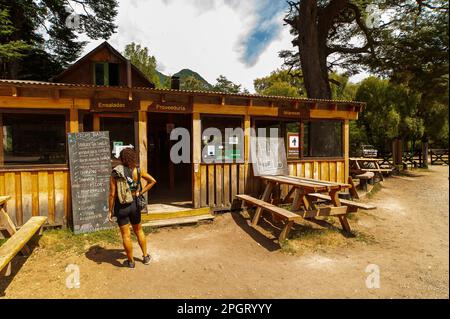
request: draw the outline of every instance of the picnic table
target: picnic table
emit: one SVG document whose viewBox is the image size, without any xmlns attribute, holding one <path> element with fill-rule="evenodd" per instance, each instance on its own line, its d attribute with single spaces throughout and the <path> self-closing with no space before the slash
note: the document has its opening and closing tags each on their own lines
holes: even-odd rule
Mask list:
<svg viewBox="0 0 450 319">
<path fill-rule="evenodd" d="M 372 158 L 350 158 L 349 160 L 350 172 L 353 174 L 359 174 L 367 172 L 372 172 L 379 176 L 381 181 L 384 181 L 383 173 L 390 173 L 394 170 L 390 168 L 381 168 L 379 164 L 384 159 Z"/>
<path fill-rule="evenodd" d="M 352 201 L 341 199 L 338 192 L 351 188 L 350 184 L 337 183 L 285 175 L 279 175 L 277 176 L 260 176 L 260 178 L 266 182 L 266 187 L 260 199 L 255 198 L 244 194 L 235 196 L 240 200 L 257 207 L 252 220 L 252 226 L 256 226 L 261 218 L 263 211 L 269 211 L 274 219 L 278 218 L 285 221 L 285 226 L 282 231 L 279 238 L 279 243 L 286 239 L 293 224 L 302 218 L 309 219 L 330 216 L 338 217 L 343 228 L 347 233 L 352 231 L 347 219 L 347 214 L 357 211 L 358 208 L 367 209 L 375 209 L 375 207 Z M 278 199 L 278 192 L 275 191 L 276 187 L 286 185 L 290 187 L 288 194 L 282 199 Z M 291 203 L 291 209 L 287 210 L 273 204 L 273 201 L 282 204 Z M 323 202 L 330 203 L 324 206 Z"/>
</svg>

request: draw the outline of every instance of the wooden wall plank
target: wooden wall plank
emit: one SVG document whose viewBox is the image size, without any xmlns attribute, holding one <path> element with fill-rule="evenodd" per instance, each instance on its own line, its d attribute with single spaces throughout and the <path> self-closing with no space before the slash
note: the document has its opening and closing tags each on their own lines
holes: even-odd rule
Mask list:
<svg viewBox="0 0 450 319">
<path fill-rule="evenodd" d="M 49 172 L 47 176 L 48 176 L 48 199 L 47 203 L 48 213 L 48 223 L 50 224 L 54 224 L 55 222 L 55 199 L 54 178 L 54 174 L 53 172 Z"/>
<path fill-rule="evenodd" d="M 245 194 L 245 166 L 242 164 L 240 164 L 239 167 L 239 188 L 238 192 L 241 194 Z"/>
<path fill-rule="evenodd" d="M 329 163 L 330 167 L 330 181 L 335 182 L 337 182 L 336 171 L 336 162 L 331 162 Z"/>
<path fill-rule="evenodd" d="M 22 189 L 21 195 L 22 201 L 22 214 L 23 218 L 22 222 L 25 223 L 32 217 L 32 182 L 31 173 L 29 172 L 20 172 L 20 176 Z"/>
<path fill-rule="evenodd" d="M 71 214 L 72 210 L 71 196 L 70 181 L 70 175 L 68 171 L 65 171 L 64 173 L 63 171 L 64 179 L 64 224 L 67 224 L 68 221 L 72 222 L 72 218 Z"/>
<path fill-rule="evenodd" d="M 32 187 L 32 216 L 39 216 L 39 195 L 38 176 L 38 172 L 33 172 L 31 173 Z"/>
<path fill-rule="evenodd" d="M 208 165 L 208 203 L 210 207 L 214 207 L 215 203 L 215 188 L 214 190 L 215 182 L 214 169 L 214 165 Z"/>
<path fill-rule="evenodd" d="M 229 206 L 230 205 L 232 201 L 230 197 L 230 166 L 229 164 L 225 164 L 223 170 L 223 194 L 224 204 L 225 206 Z"/>
<path fill-rule="evenodd" d="M 65 208 L 64 197 L 64 176 L 63 172 L 56 171 L 55 173 L 54 171 L 54 179 L 55 213 L 55 223 L 58 224 L 63 224 L 64 220 L 64 212 Z"/>
<path fill-rule="evenodd" d="M 5 191 L 5 195 L 7 196 L 11 196 L 11 199 L 8 201 L 7 206 L 8 211 L 7 209 L 8 214 L 13 221 L 17 226 L 19 221 L 19 220 L 17 212 L 17 205 L 16 188 L 16 180 L 14 171 L 9 173 L 5 173 L 4 175 Z"/>
<path fill-rule="evenodd" d="M 219 207 L 223 206 L 223 168 L 221 164 L 215 166 L 215 190 L 216 198 L 215 203 L 216 203 L 215 207 Z"/>
<path fill-rule="evenodd" d="M 319 162 L 315 161 L 313 164 L 313 179 L 320 179 L 320 167 Z"/>
<path fill-rule="evenodd" d="M 327 162 L 320 162 L 320 179 L 325 181 L 329 181 L 329 163 Z"/>
<path fill-rule="evenodd" d="M 200 206 L 202 207 L 206 207 L 207 205 L 207 184 L 207 166 L 205 165 L 201 165 L 200 170 L 200 177 L 201 181 L 200 190 Z"/>
<path fill-rule="evenodd" d="M 238 177 L 237 164 L 232 164 L 231 167 L 231 174 L 230 178 L 231 186 L 231 192 L 232 200 L 234 199 L 238 192 Z"/>
<path fill-rule="evenodd" d="M 49 191 L 53 191 L 49 189 L 48 176 L 48 172 L 39 172 L 38 175 L 38 189 L 39 193 L 38 196 L 39 208 L 38 206 L 39 215 L 48 217 L 48 205 Z"/>
<path fill-rule="evenodd" d="M 2 195 L 6 194 L 5 187 L 5 178 L 4 173 L 0 173 L 0 194 Z"/>
</svg>

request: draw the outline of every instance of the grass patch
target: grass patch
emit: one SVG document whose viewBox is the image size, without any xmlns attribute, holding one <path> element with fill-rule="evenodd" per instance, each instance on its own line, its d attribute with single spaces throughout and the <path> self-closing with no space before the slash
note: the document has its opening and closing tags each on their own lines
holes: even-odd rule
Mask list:
<svg viewBox="0 0 450 319">
<path fill-rule="evenodd" d="M 382 188 L 382 185 L 380 183 L 376 183 L 373 187 L 369 193 L 368 192 L 366 196 L 368 199 L 372 199 Z"/>
<path fill-rule="evenodd" d="M 1 239 L 0 237 L 0 248 L 5 242 L 6 244 L 7 239 Z"/>
<path fill-rule="evenodd" d="M 315 226 L 305 225 L 296 225 L 296 229 L 291 232 L 291 238 L 285 242 L 281 244 L 282 252 L 293 255 L 302 254 L 312 252 L 326 252 L 333 248 L 341 248 L 350 247 L 358 242 L 366 244 L 372 244 L 376 243 L 375 237 L 358 229 L 352 224 L 353 229 L 351 234 L 347 234 L 342 231 L 340 224 L 337 219 L 334 218 L 322 219 L 330 225 L 325 228 L 319 228 Z"/>
<path fill-rule="evenodd" d="M 100 231 L 86 234 L 75 234 L 69 229 L 54 229 L 45 231 L 39 241 L 39 245 L 46 250 L 54 253 L 71 252 L 80 255 L 88 251 L 90 247 L 97 245 L 102 247 L 112 245 L 122 245 L 122 240 L 119 228 L 112 228 L 114 229 Z M 143 230 L 146 235 L 156 232 L 156 229 L 152 227 L 143 227 Z M 132 241 L 138 241 L 132 230 Z"/>
</svg>

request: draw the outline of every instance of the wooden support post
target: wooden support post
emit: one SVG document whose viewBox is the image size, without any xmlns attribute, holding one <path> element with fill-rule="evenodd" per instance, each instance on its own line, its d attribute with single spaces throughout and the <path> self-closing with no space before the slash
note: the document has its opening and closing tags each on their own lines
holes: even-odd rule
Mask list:
<svg viewBox="0 0 450 319">
<path fill-rule="evenodd" d="M 197 113 L 193 113 L 192 134 L 192 165 L 193 203 L 194 208 L 199 208 L 201 204 L 201 168 L 200 170 L 201 162 L 201 124 L 200 113 L 195 112 Z M 207 196 L 204 193 L 203 196 Z"/>
<path fill-rule="evenodd" d="M 148 158 L 147 135 L 147 112 L 143 111 L 138 111 L 137 132 L 137 136 L 139 157 L 139 161 L 140 169 L 145 172 L 148 172 L 148 161 L 147 156 Z M 146 181 L 142 178 L 142 187 L 146 187 Z M 145 194 L 145 195 L 147 199 L 148 194 Z"/>
<path fill-rule="evenodd" d="M 279 237 L 279 242 L 280 244 L 285 241 L 289 234 L 292 227 L 294 223 L 294 221 L 288 221 L 285 225 Z"/>
<path fill-rule="evenodd" d="M 94 114 L 93 117 L 93 131 L 97 132 L 100 131 L 100 118 L 99 114 Z"/>
<path fill-rule="evenodd" d="M 0 113 L 0 144 L 1 142 L 0 149 L 0 166 L 4 165 L 4 154 L 3 135 L 3 114 Z M 3 195 L 2 193 L 1 195 Z"/>
<path fill-rule="evenodd" d="M 344 166 L 344 172 L 345 176 L 344 177 L 344 181 L 348 180 L 349 175 L 350 177 L 349 166 L 349 156 L 350 150 L 349 139 L 350 135 L 349 120 L 345 120 L 343 128 L 343 142 L 345 163 Z"/>
<path fill-rule="evenodd" d="M 244 170 L 245 178 L 244 185 L 245 193 L 249 193 L 251 190 L 250 191 L 251 186 L 250 175 L 249 167 L 250 155 L 250 139 L 251 123 L 251 119 L 249 115 L 245 115 L 244 120 Z"/>
<path fill-rule="evenodd" d="M 78 133 L 79 131 L 79 117 L 78 110 L 73 108 L 70 109 L 69 120 L 69 127 L 70 133 Z"/>
</svg>

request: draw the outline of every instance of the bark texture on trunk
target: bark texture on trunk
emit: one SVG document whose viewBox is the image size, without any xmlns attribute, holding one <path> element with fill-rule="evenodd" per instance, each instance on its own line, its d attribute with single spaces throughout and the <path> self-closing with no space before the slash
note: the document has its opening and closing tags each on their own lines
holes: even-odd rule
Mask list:
<svg viewBox="0 0 450 319">
<path fill-rule="evenodd" d="M 327 63 L 326 58 L 326 52 L 321 52 L 324 44 L 320 42 L 319 28 L 317 22 L 318 15 L 317 0 L 304 0 L 300 2 L 300 18 L 298 22 L 299 39 L 298 43 L 305 88 L 309 98 L 331 99 L 331 91 L 328 79 Z M 325 47 L 326 50 L 326 42 Z"/>
</svg>

